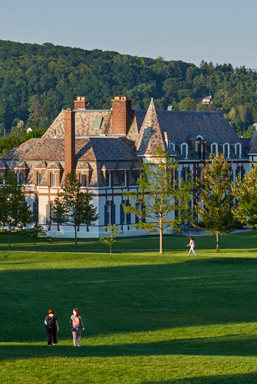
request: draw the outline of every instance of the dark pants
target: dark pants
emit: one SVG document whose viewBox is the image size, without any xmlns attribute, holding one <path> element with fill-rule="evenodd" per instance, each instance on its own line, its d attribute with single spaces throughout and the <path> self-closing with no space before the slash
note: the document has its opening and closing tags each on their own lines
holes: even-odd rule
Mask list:
<svg viewBox="0 0 257 384">
<path fill-rule="evenodd" d="M 47 344 L 50 345 L 52 344 L 52 337 L 53 339 L 53 344 L 57 344 L 57 342 L 56 335 L 57 329 L 56 327 L 51 329 L 46 328 L 47 338 Z"/>
</svg>

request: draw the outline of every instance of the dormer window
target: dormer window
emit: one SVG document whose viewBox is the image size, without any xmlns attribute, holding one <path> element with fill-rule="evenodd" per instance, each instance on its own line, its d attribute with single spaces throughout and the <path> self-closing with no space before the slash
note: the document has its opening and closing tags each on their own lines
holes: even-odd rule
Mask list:
<svg viewBox="0 0 257 384">
<path fill-rule="evenodd" d="M 218 144 L 217 143 L 213 143 L 212 145 L 211 143 L 211 154 L 213 155 L 217 155 L 218 151 Z"/>
<path fill-rule="evenodd" d="M 51 183 L 51 187 L 57 186 L 57 174 L 51 173 L 51 180 L 50 178 Z"/>
<path fill-rule="evenodd" d="M 223 143 L 223 153 L 225 158 L 229 158 L 230 156 L 230 147 L 229 143 L 225 143 L 224 145 Z"/>
<path fill-rule="evenodd" d="M 242 147 L 241 143 L 237 143 L 236 145 L 235 143 L 235 155 L 239 157 L 240 159 L 242 155 Z"/>
<path fill-rule="evenodd" d="M 205 148 L 206 144 L 205 141 L 201 135 L 199 135 L 196 137 L 195 144 L 195 149 L 197 154 L 198 152 L 199 159 L 205 159 Z"/>
<path fill-rule="evenodd" d="M 181 146 L 181 154 L 185 160 L 186 159 L 188 158 L 188 147 L 187 143 L 183 143 Z"/>
<path fill-rule="evenodd" d="M 105 182 L 106 180 L 106 186 L 111 187 L 111 177 L 112 175 L 110 170 L 106 171 L 106 177 Z"/>
<path fill-rule="evenodd" d="M 44 174 L 43 172 L 37 172 L 37 184 L 40 185 L 43 178 Z"/>
<path fill-rule="evenodd" d="M 172 148 L 174 152 L 175 150 L 175 144 L 170 141 L 171 140 L 167 140 L 165 141 L 167 148 L 168 149 Z"/>
<path fill-rule="evenodd" d="M 85 187 L 87 186 L 87 175 L 85 174 L 80 174 L 80 178 L 79 176 L 80 180 L 80 182 L 84 188 Z"/>
<path fill-rule="evenodd" d="M 17 172 L 17 181 L 19 185 L 22 185 L 23 184 L 24 176 L 22 172 Z"/>
</svg>

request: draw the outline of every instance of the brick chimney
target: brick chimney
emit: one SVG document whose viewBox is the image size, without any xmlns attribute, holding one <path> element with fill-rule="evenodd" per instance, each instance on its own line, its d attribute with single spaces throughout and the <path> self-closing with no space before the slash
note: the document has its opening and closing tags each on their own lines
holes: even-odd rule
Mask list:
<svg viewBox="0 0 257 384">
<path fill-rule="evenodd" d="M 130 100 L 125 96 L 119 96 L 112 100 L 112 134 L 117 135 L 126 135 L 129 124 L 131 117 L 131 100 Z"/>
<path fill-rule="evenodd" d="M 89 103 L 86 99 L 86 97 L 77 96 L 77 100 L 74 101 L 74 110 L 83 109 L 89 108 L 88 107 Z"/>
<path fill-rule="evenodd" d="M 69 107 L 68 109 L 64 111 L 65 123 L 65 144 L 64 142 L 65 148 L 65 172 L 68 173 L 72 172 L 75 168 L 75 111 L 72 111 Z"/>
</svg>

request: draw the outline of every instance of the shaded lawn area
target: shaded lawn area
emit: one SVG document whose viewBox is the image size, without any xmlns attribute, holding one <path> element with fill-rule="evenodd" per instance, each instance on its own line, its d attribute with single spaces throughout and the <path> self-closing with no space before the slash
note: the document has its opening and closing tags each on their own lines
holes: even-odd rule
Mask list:
<svg viewBox="0 0 257 384">
<path fill-rule="evenodd" d="M 103 244 L 97 239 L 90 238 L 80 239 L 77 248 L 74 246 L 74 239 L 60 238 L 54 238 L 54 244 L 49 244 L 44 240 L 36 245 L 38 251 L 65 251 L 70 252 L 75 251 L 98 252 L 109 252 L 107 245 Z M 118 252 L 145 251 L 159 251 L 159 239 L 157 234 L 153 236 L 141 236 L 137 238 L 118 238 L 113 247 L 113 253 Z M 231 234 L 224 236 L 220 236 L 220 249 L 257 248 L 257 232 L 254 231 L 250 232 L 243 232 Z M 187 245 L 189 241 L 189 236 L 179 235 L 164 235 L 164 250 L 183 250 L 187 251 Z M 13 233 L 12 236 L 12 247 L 16 250 L 23 250 L 30 251 L 34 250 L 32 245 L 33 241 L 25 238 L 18 234 Z M 216 241 L 215 236 L 197 236 L 195 238 L 197 245 L 197 249 L 216 249 Z M 8 249 L 8 235 L 5 233 L 0 233 L 0 250 Z"/>
<path fill-rule="evenodd" d="M 196 384 L 217 383 L 256 383 L 257 345 L 257 256 L 255 250 L 246 249 L 232 251 L 226 250 L 217 255 L 215 251 L 199 251 L 199 257 L 186 257 L 184 252 L 174 251 L 161 256 L 157 253 L 96 254 L 45 252 L 0 252 L 0 305 L 3 325 L 8 313 L 8 325 L 3 327 L 0 345 L 0 380 L 6 383 L 47 383 L 51 380 L 57 383 L 145 383 L 152 384 L 161 383 Z M 47 348 L 43 322 L 49 307 L 53 307 L 57 313 L 60 329 L 58 346 Z M 75 305 L 79 307 L 86 327 L 82 340 L 82 348 L 73 348 L 69 325 L 69 318 Z"/>
</svg>

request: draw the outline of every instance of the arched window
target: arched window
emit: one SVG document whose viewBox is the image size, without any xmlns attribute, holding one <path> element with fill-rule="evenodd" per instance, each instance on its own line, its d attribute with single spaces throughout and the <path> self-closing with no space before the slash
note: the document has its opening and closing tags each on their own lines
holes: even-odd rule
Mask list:
<svg viewBox="0 0 257 384">
<path fill-rule="evenodd" d="M 235 146 L 235 155 L 239 157 L 240 159 L 242 155 L 242 147 L 241 143 L 237 143 Z"/>
<path fill-rule="evenodd" d="M 223 153 L 225 158 L 229 158 L 230 156 L 230 147 L 229 143 L 225 143 L 224 145 L 223 143 Z"/>
<path fill-rule="evenodd" d="M 211 143 L 211 154 L 213 155 L 217 155 L 218 151 L 218 144 L 217 143 L 213 143 L 212 145 Z"/>
<path fill-rule="evenodd" d="M 170 148 L 174 149 L 172 150 L 175 151 L 175 144 L 171 142 L 170 143 Z"/>
<path fill-rule="evenodd" d="M 187 143 L 183 143 L 181 146 L 181 154 L 184 158 L 185 159 L 189 158 L 188 157 L 188 147 Z"/>
</svg>

